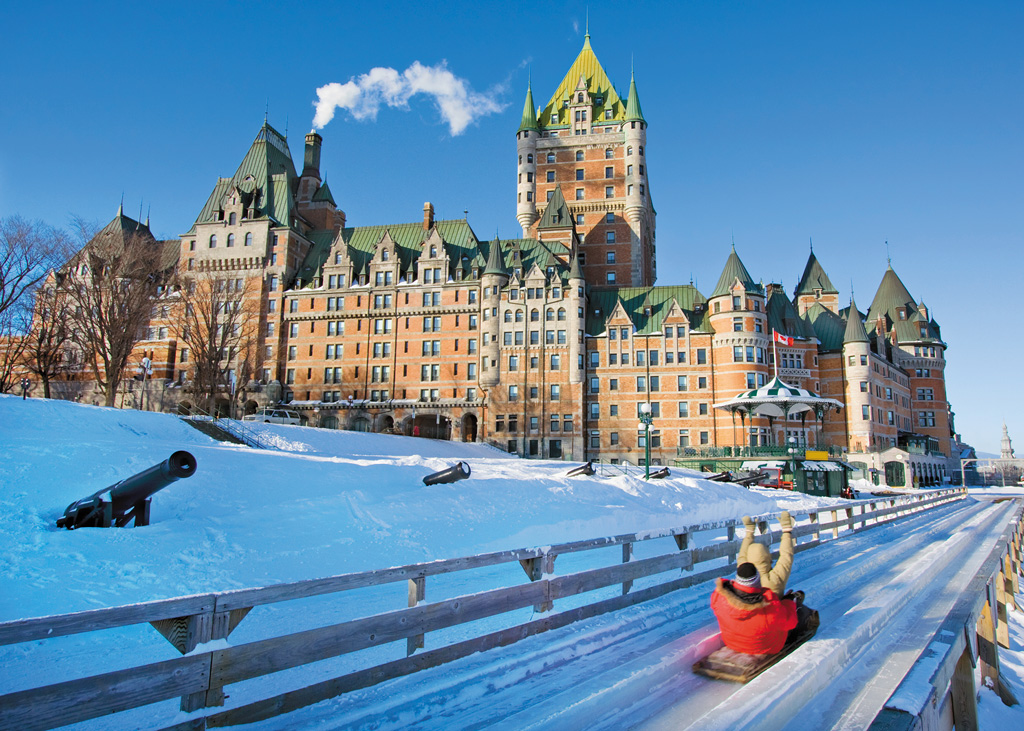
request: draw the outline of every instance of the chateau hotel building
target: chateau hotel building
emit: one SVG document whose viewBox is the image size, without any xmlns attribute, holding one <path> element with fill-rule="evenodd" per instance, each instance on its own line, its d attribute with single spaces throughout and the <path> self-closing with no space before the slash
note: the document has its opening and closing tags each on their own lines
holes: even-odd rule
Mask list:
<svg viewBox="0 0 1024 731">
<path fill-rule="evenodd" d="M 250 384 L 243 405 L 248 412 L 277 399 L 289 403 L 317 426 L 487 442 L 527 457 L 643 462 L 645 445 L 637 423 L 639 405 L 650 402 L 655 422 L 650 445 L 653 464 L 665 464 L 702 448 L 783 443 L 792 436 L 802 445 L 845 449 L 849 456 L 915 446 L 917 453 L 949 456 L 952 432 L 944 382 L 945 344 L 928 308 L 914 299 L 890 266 L 867 312 L 840 303 L 839 293 L 812 251 L 792 296 L 778 284 L 761 285 L 747 270 L 736 251 L 724 252 L 721 276 L 707 295 L 690 284 L 656 286 L 656 217 L 648 181 L 647 125 L 634 79 L 621 97 L 596 58 L 588 34 L 581 52 L 547 102 L 538 109 L 528 88 L 515 144 L 516 210 L 522 238 L 480 241 L 466 220 L 436 220 L 428 202 L 419 221 L 349 228 L 320 172 L 321 135 L 307 134 L 301 172 L 296 172 L 286 139 L 265 122 L 233 177 L 219 179 L 190 231 L 181 237 L 180 268 L 247 284 L 261 298 L 257 384 Z M 791 337 L 793 345 L 777 347 L 781 379 L 844 403 L 818 421 L 760 419 L 741 424 L 713 405 L 765 384 L 773 376 L 772 331 Z M 171 338 L 141 344 L 152 353 L 161 377 L 187 382 L 189 363 Z"/>
</svg>

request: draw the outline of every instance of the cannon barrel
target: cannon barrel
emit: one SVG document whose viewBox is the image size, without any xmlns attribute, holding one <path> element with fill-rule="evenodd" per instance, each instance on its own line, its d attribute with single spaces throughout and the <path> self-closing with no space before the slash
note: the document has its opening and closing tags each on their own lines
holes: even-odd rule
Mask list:
<svg viewBox="0 0 1024 731">
<path fill-rule="evenodd" d="M 57 519 L 57 526 L 70 529 L 82 527 L 109 527 L 114 524 L 121 528 L 134 518 L 136 526 L 149 525 L 149 501 L 152 495 L 177 480 L 190 477 L 196 472 L 197 464 L 195 457 L 187 451 L 178 450 L 164 461 L 69 505 L 62 518 Z"/>
<path fill-rule="evenodd" d="M 565 477 L 578 476 L 593 476 L 596 472 L 596 471 L 593 465 L 593 460 L 589 460 L 586 464 L 572 469 L 566 473 Z"/>
<path fill-rule="evenodd" d="M 663 479 L 669 477 L 671 473 L 668 467 L 663 467 L 656 471 L 650 472 L 650 479 Z"/>
<path fill-rule="evenodd" d="M 431 474 L 423 478 L 424 485 L 446 484 L 469 478 L 471 471 L 468 464 L 461 461 L 446 469 Z"/>
</svg>

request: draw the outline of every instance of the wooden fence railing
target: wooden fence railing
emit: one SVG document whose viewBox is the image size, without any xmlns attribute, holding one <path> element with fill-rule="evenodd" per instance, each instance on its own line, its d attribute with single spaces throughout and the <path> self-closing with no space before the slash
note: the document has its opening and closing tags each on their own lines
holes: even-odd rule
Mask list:
<svg viewBox="0 0 1024 731">
<path fill-rule="evenodd" d="M 0 646 L 146 623 L 150 623 L 185 656 L 178 658 L 0 695 L 0 729 L 48 729 L 181 696 L 181 709 L 190 712 L 224 704 L 224 686 L 396 641 L 406 640 L 406 657 L 358 670 L 333 679 L 166 727 L 175 731 L 232 726 L 272 717 L 354 690 L 526 638 L 586 618 L 640 603 L 719 577 L 734 560 L 739 548 L 735 520 L 579 541 L 542 548 L 511 550 L 296 582 L 0 623 Z M 219 649 L 194 652 L 199 644 L 226 638 L 254 607 L 404 581 L 408 583 L 408 605 L 393 611 Z M 793 529 L 799 552 L 820 543 L 915 512 L 962 499 L 967 492 L 956 488 L 829 507 L 796 515 L 808 517 Z M 518 562 L 530 581 L 432 602 L 425 601 L 429 577 Z M 427 650 L 427 634 L 530 607 L 545 616 Z M 557 556 L 621 546 L 621 562 L 560 576 L 553 571 Z M 557 600 L 621 584 L 621 593 L 549 614 Z M 667 551 L 645 558 L 635 558 L 634 546 L 661 538 Z M 758 541 L 774 545 L 781 536 L 763 524 Z M 674 572 L 638 589 L 634 581 Z"/>
<path fill-rule="evenodd" d="M 980 665 L 980 674 L 1006 705 L 1018 705 L 1011 687 L 1001 680 L 998 647 L 1009 648 L 1008 607 L 1015 607 L 1015 596 L 1018 591 L 1024 540 L 1024 508 L 1004 533 L 966 590 L 955 603 L 921 655 L 870 727 L 874 731 L 909 731 L 916 729 L 975 731 L 979 728 L 975 671 Z"/>
</svg>

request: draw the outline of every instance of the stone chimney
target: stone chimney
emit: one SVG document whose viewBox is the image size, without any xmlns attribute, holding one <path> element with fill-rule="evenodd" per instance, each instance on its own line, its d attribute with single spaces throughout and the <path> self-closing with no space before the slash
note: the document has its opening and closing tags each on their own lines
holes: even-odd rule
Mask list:
<svg viewBox="0 0 1024 731">
<path fill-rule="evenodd" d="M 302 173 L 303 177 L 308 176 L 315 177 L 319 182 L 320 178 L 320 165 L 322 138 L 315 130 L 311 130 L 305 137 L 304 165 Z"/>
<path fill-rule="evenodd" d="M 428 231 L 432 228 L 434 221 L 434 208 L 430 202 L 425 202 L 423 209 L 424 213 L 423 222 L 423 230 Z"/>
</svg>

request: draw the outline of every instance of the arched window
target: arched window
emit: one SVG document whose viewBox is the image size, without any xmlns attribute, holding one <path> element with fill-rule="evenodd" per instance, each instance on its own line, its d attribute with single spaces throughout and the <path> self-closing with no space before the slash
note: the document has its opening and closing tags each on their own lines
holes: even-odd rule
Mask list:
<svg viewBox="0 0 1024 731">
<path fill-rule="evenodd" d="M 537 309 L 533 309 L 530 314 L 530 318 L 531 322 L 535 322 L 539 321 L 539 312 Z"/>
<path fill-rule="evenodd" d="M 432 246 L 430 248 L 429 255 L 432 259 L 433 258 L 437 256 L 437 251 L 436 246 Z"/>
<path fill-rule="evenodd" d="M 382 260 L 384 261 L 388 261 L 390 253 L 388 249 L 383 249 L 382 252 Z"/>
<path fill-rule="evenodd" d="M 532 164 L 534 161 L 533 156 L 532 154 L 528 154 L 527 159 L 528 164 Z"/>
<path fill-rule="evenodd" d="M 550 308 L 546 310 L 546 312 L 545 317 L 546 321 L 553 321 L 554 319 L 554 310 Z"/>
<path fill-rule="evenodd" d="M 584 154 L 582 150 L 577 150 L 576 153 L 576 161 L 583 161 L 584 157 Z"/>
<path fill-rule="evenodd" d="M 546 159 L 548 163 L 554 163 L 555 161 L 555 157 L 554 153 L 549 152 Z"/>
<path fill-rule="evenodd" d="M 236 213 L 233 212 L 229 214 L 229 225 L 235 225 L 236 223 Z"/>
<path fill-rule="evenodd" d="M 564 321 L 566 318 L 566 312 L 564 308 L 559 308 L 557 312 L 557 319 L 560 321 Z"/>
<path fill-rule="evenodd" d="M 512 320 L 512 315 L 511 311 L 505 311 L 504 316 L 504 322 L 511 322 Z"/>
<path fill-rule="evenodd" d="M 605 158 L 608 159 L 613 159 L 614 155 L 614 152 L 612 148 L 606 148 L 605 153 Z"/>
<path fill-rule="evenodd" d="M 644 153 L 643 146 L 639 146 L 639 155 L 642 156 L 643 156 Z"/>
<path fill-rule="evenodd" d="M 518 157 L 518 162 L 521 166 L 522 162 L 522 157 L 520 154 Z"/>
<path fill-rule="evenodd" d="M 253 242 L 253 236 L 251 232 L 249 232 L 245 234 L 244 246 L 251 246 Z"/>
<path fill-rule="evenodd" d="M 515 314 L 515 320 L 517 323 L 523 321 L 523 314 L 522 310 L 517 310 Z"/>
<path fill-rule="evenodd" d="M 234 247 L 235 241 L 235 236 L 233 233 L 229 233 L 227 239 L 227 247 Z"/>
<path fill-rule="evenodd" d="M 581 91 L 578 95 L 578 101 L 579 103 L 583 103 L 584 99 L 584 95 Z"/>
<path fill-rule="evenodd" d="M 209 243 L 209 248 L 216 248 L 217 242 L 217 238 L 215 234 L 214 234 L 210 236 Z"/>
<path fill-rule="evenodd" d="M 627 156 L 632 155 L 633 148 L 631 146 L 627 146 L 626 152 Z"/>
</svg>

